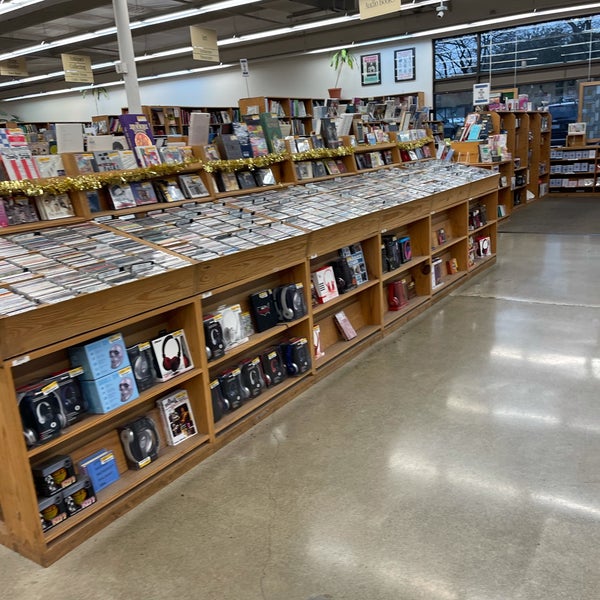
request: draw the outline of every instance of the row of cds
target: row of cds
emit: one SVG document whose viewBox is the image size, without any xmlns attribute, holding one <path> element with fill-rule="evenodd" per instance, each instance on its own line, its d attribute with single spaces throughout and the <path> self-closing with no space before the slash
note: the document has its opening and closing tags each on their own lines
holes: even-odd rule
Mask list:
<svg viewBox="0 0 600 600">
<path fill-rule="evenodd" d="M 0 238 L 0 314 L 8 315 L 32 309 L 41 304 L 52 304 L 73 298 L 77 295 L 91 293 L 189 265 L 187 260 L 154 248 L 90 222 L 61 228 L 51 228 L 36 232 L 10 235 Z"/>
<path fill-rule="evenodd" d="M 444 191 L 491 175 L 490 171 L 442 161 L 432 161 L 404 167 L 319 182 L 222 199 L 206 203 L 194 203 L 148 212 L 145 216 L 131 215 L 102 222 L 117 231 L 111 231 L 93 222 L 23 234 L 14 234 L 0 238 L 0 314 L 7 315 L 32 309 L 39 305 L 64 301 L 81 294 L 93 292 L 188 265 L 185 259 L 156 249 L 120 233 L 127 233 L 197 261 L 204 261 L 286 239 Z"/>
</svg>

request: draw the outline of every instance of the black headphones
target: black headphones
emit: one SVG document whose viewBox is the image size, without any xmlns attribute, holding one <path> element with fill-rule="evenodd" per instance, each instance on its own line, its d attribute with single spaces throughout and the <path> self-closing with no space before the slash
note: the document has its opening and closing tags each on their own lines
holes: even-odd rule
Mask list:
<svg viewBox="0 0 600 600">
<path fill-rule="evenodd" d="M 137 419 L 124 427 L 121 431 L 120 436 L 126 456 L 130 463 L 139 467 L 145 460 L 152 461 L 157 457 L 160 445 L 158 433 L 154 421 L 149 417 L 144 416 Z"/>
</svg>

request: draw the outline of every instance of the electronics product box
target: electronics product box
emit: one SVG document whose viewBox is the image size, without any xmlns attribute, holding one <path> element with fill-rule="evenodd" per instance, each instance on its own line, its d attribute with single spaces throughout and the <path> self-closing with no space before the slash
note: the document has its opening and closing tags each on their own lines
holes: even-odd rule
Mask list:
<svg viewBox="0 0 600 600">
<path fill-rule="evenodd" d="M 191 359 L 184 331 L 178 330 L 152 340 L 151 344 L 153 349 L 155 370 L 157 376 L 160 381 L 168 381 L 176 375 L 185 371 L 191 370 L 194 366 Z"/>
<path fill-rule="evenodd" d="M 47 531 L 66 519 L 68 515 L 65 508 L 62 492 L 57 492 L 57 493 L 47 498 L 42 498 L 38 500 L 38 506 L 40 519 L 43 532 Z"/>
<path fill-rule="evenodd" d="M 158 406 L 165 431 L 168 444 L 174 446 L 184 441 L 197 433 L 197 428 L 194 419 L 187 391 L 183 389 L 179 389 L 168 395 L 157 400 L 156 404 Z"/>
<path fill-rule="evenodd" d="M 88 403 L 88 412 L 96 414 L 103 414 L 115 409 L 139 397 L 139 394 L 131 366 L 128 366 L 98 379 L 81 381 L 82 392 Z"/>
<path fill-rule="evenodd" d="M 130 365 L 125 343 L 121 334 L 117 333 L 88 343 L 84 345 L 69 348 L 69 355 L 72 366 L 83 366 L 84 372 L 80 379 L 87 380 L 98 379 Z"/>
<path fill-rule="evenodd" d="M 115 456 L 113 452 L 105 449 L 102 449 L 79 462 L 79 472 L 89 477 L 96 493 L 109 486 L 120 478 Z"/>
<path fill-rule="evenodd" d="M 83 477 L 62 491 L 63 499 L 66 510 L 69 517 L 92 505 L 96 502 L 96 498 L 93 486 L 89 477 Z"/>
<path fill-rule="evenodd" d="M 49 497 L 58 492 L 64 488 L 69 486 L 76 481 L 76 476 L 72 460 L 68 455 L 61 455 L 54 457 L 49 461 L 32 469 L 36 490 L 40 496 Z"/>
<path fill-rule="evenodd" d="M 155 377 L 153 365 L 153 352 L 149 342 L 144 342 L 127 348 L 129 358 L 138 389 L 138 391 L 143 391 L 153 386 L 155 382 Z"/>
<path fill-rule="evenodd" d="M 325 303 L 339 296 L 339 294 L 333 269 L 331 266 L 326 266 L 312 273 L 311 275 L 318 301 L 321 304 Z"/>
</svg>

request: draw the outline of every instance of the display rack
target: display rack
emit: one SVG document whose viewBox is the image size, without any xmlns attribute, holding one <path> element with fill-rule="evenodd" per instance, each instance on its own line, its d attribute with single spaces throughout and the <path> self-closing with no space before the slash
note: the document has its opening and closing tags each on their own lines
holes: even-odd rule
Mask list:
<svg viewBox="0 0 600 600">
<path fill-rule="evenodd" d="M 435 161 L 356 174 L 309 183 L 312 187 L 297 186 L 248 191 L 224 199 L 213 194 L 198 220 L 220 214 L 249 220 L 248 234 L 279 225 L 291 233 L 252 248 L 231 252 L 206 260 L 185 257 L 181 268 L 0 319 L 0 405 L 4 414 L 0 450 L 4 459 L 0 473 L 0 542 L 43 565 L 49 565 L 133 507 L 246 430 L 344 362 L 424 310 L 467 279 L 495 263 L 498 176 Z M 28 448 L 24 441 L 15 388 L 68 366 L 68 348 L 119 331 L 129 346 L 175 329 L 184 329 L 194 368 L 143 391 L 138 399 L 104 415 L 89 415 L 46 444 Z M 98 494 L 97 503 L 44 533 L 41 528 L 31 468 L 58 454 L 68 454 L 76 461 L 106 446 L 114 452 L 121 479 Z M 312 340 L 313 326 L 320 326 L 323 356 L 313 361 L 310 370 L 271 388 L 215 422 L 209 385 L 220 373 L 293 336 Z M 256 334 L 218 359 L 208 361 L 202 321 L 223 305 L 239 303 L 246 310 L 250 293 L 292 282 L 304 285 L 308 307 L 307 315 Z M 119 427 L 137 417 L 156 414 L 155 401 L 167 392 L 181 388 L 188 391 L 199 433 L 176 447 L 163 445 L 157 461 L 138 471 L 129 469 L 118 436 Z M 310 273 L 333 260 L 342 247 L 361 244 L 369 279 L 327 304 L 310 306 Z M 143 232 L 120 234 L 138 214 L 112 211 L 100 227 L 158 251 L 176 254 L 170 249 L 179 224 L 184 228 L 189 219 L 171 224 L 169 240 L 144 241 Z M 390 272 L 384 272 L 381 249 L 384 235 L 409 236 L 413 250 L 410 259 Z M 398 311 L 388 305 L 388 284 L 404 277 L 414 285 L 414 293 Z M 327 208 L 301 208 L 316 194 L 337 198 L 330 206 L 356 212 L 331 219 Z M 357 337 L 345 340 L 335 325 L 334 316 L 343 310 L 355 328 Z M 470 211 L 485 206 L 488 221 L 470 229 Z M 479 236 L 489 240 L 489 253 L 473 260 L 473 246 Z M 439 283 L 432 279 L 433 264 L 442 259 Z M 195 253 L 191 232 L 182 230 L 181 236 Z M 281 217 L 280 209 L 288 200 L 294 213 Z M 312 230 L 303 226 L 310 215 L 316 224 Z M 454 258 L 458 269 L 453 273 L 446 263 Z M 354 207 L 352 199 L 371 189 Z M 445 240 L 438 236 L 439 229 L 445 229 Z"/>
</svg>

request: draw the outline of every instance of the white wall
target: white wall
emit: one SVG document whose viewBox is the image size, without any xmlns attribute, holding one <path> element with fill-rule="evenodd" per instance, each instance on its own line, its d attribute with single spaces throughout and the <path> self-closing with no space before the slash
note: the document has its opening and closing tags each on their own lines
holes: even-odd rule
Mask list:
<svg viewBox="0 0 600 600">
<path fill-rule="evenodd" d="M 141 102 L 145 105 L 201 106 L 236 106 L 239 98 L 250 96 L 271 96 L 321 98 L 327 97 L 327 89 L 335 84 L 335 72 L 329 67 L 330 53 L 282 59 L 250 62 L 250 78 L 242 78 L 238 64 L 231 68 L 183 77 L 157 80 L 140 84 Z M 429 39 L 408 45 L 394 44 L 356 48 L 353 53 L 359 58 L 361 54 L 381 53 L 382 81 L 380 85 L 360 86 L 360 67 L 350 70 L 345 67 L 340 80 L 344 98 L 376 96 L 424 91 L 427 105 L 432 106 L 432 44 Z M 89 121 L 93 114 L 119 114 L 127 102 L 123 86 L 107 87 L 108 97 L 97 100 L 90 94 L 85 98 L 79 93 L 43 97 L 26 101 L 20 101 L 0 104 L 3 111 L 16 115 L 25 122 Z M 416 80 L 394 83 L 394 50 L 416 47 Z"/>
</svg>

